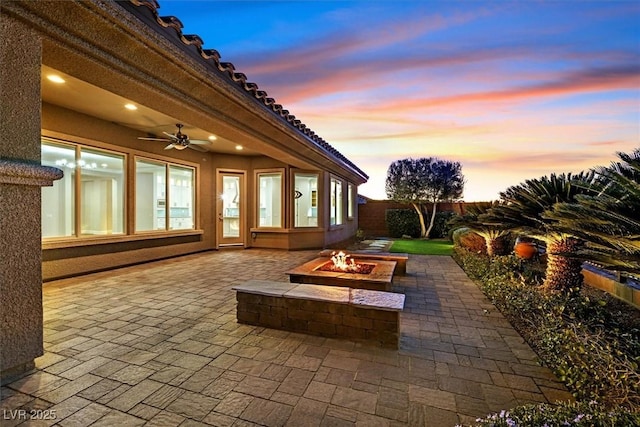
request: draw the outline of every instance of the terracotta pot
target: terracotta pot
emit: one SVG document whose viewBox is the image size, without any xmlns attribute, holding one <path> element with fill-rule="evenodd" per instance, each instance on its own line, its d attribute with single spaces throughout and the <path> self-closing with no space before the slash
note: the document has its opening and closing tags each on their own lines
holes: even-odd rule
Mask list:
<svg viewBox="0 0 640 427">
<path fill-rule="evenodd" d="M 517 256 L 522 259 L 531 259 L 536 255 L 538 251 L 537 247 L 534 243 L 526 242 L 520 242 L 515 245 L 514 251 Z"/>
</svg>

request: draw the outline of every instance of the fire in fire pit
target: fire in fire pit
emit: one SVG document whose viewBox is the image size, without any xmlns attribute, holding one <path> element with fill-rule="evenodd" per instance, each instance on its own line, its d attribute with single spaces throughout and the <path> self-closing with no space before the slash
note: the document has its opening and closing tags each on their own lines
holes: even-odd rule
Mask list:
<svg viewBox="0 0 640 427">
<path fill-rule="evenodd" d="M 386 291 L 391 291 L 393 274 L 396 265 L 396 261 L 378 260 L 371 260 L 366 258 L 366 254 L 362 254 L 362 259 L 358 254 L 359 261 L 353 260 L 345 254 L 333 254 L 333 261 L 323 257 L 319 257 L 312 260 L 287 272 L 292 283 L 300 283 L 347 287 L 353 288 Z M 342 265 L 345 269 L 337 268 L 335 262 Z"/>
<path fill-rule="evenodd" d="M 358 274 L 369 274 L 375 268 L 375 264 L 365 263 L 358 263 L 346 253 L 342 252 L 332 254 L 331 263 L 328 262 L 315 269 L 319 271 L 344 272 Z"/>
</svg>

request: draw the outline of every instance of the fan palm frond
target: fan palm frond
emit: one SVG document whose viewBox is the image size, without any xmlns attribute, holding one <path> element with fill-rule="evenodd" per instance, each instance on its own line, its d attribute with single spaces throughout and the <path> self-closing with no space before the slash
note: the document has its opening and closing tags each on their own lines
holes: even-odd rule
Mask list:
<svg viewBox="0 0 640 427">
<path fill-rule="evenodd" d="M 542 215 L 548 220 L 554 221 L 556 229 L 571 233 L 586 242 L 586 246 L 577 254 L 582 258 L 594 261 L 609 268 L 640 274 L 640 149 L 636 149 L 632 154 L 618 153 L 621 162 L 615 162 L 606 168 L 596 168 L 597 180 L 592 188 L 597 190 L 597 194 L 586 194 L 577 196 L 574 202 L 556 204 Z"/>
</svg>

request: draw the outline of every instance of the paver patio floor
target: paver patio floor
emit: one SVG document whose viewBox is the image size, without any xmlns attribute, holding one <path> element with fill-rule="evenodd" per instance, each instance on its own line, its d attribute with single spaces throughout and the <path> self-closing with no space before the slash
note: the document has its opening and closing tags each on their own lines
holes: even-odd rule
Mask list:
<svg viewBox="0 0 640 427">
<path fill-rule="evenodd" d="M 450 426 L 521 404 L 569 399 L 569 394 L 548 369 L 538 366 L 535 354 L 450 257 L 410 256 L 407 276 L 395 276 L 393 290 L 406 293 L 405 309 L 401 316 L 401 349 L 392 350 L 361 342 L 322 338 L 238 324 L 235 317 L 235 295 L 231 287 L 248 279 L 288 280 L 284 272 L 315 257 L 318 251 L 292 252 L 250 249 L 204 253 L 48 283 L 44 285 L 45 355 L 36 360 L 37 370 L 1 389 L 2 426 L 18 425 L 26 419 L 17 410 L 49 410 L 56 419 L 32 421 L 23 425 L 100 426 L 154 425 L 159 426 L 221 426 L 280 425 L 303 426 L 381 425 Z"/>
</svg>

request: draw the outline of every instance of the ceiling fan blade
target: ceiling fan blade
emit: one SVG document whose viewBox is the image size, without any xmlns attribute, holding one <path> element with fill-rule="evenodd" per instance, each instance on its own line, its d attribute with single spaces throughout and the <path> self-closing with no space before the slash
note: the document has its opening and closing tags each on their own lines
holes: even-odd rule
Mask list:
<svg viewBox="0 0 640 427">
<path fill-rule="evenodd" d="M 163 131 L 162 133 L 166 135 L 172 139 L 173 140 L 177 140 L 178 138 L 174 135 Z"/>
<path fill-rule="evenodd" d="M 163 149 L 167 150 L 172 149 L 174 148 L 174 144 L 172 143 L 168 145 Z"/>
<path fill-rule="evenodd" d="M 191 144 L 187 146 L 187 147 L 192 149 L 196 151 L 203 152 L 208 152 L 208 150 L 198 145 L 195 145 Z"/>
<path fill-rule="evenodd" d="M 201 145 L 209 145 L 210 143 L 209 141 L 203 140 L 195 140 L 191 139 L 188 141 L 192 144 Z"/>
<path fill-rule="evenodd" d="M 156 141 L 160 141 L 164 142 L 169 141 L 171 140 L 165 138 L 161 138 L 143 137 L 138 137 L 138 139 L 143 140 Z"/>
</svg>

